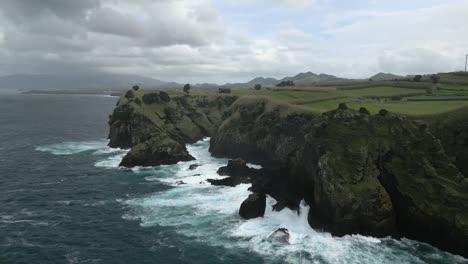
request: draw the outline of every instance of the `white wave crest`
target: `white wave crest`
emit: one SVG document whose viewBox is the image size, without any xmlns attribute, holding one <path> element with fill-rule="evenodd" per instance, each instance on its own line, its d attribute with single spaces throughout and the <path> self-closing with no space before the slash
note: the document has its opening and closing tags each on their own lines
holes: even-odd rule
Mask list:
<svg viewBox="0 0 468 264">
<path fill-rule="evenodd" d="M 48 152 L 55 155 L 71 155 L 87 151 L 107 149 L 108 140 L 100 140 L 98 141 L 73 142 L 64 142 L 62 143 L 43 146 L 36 147 L 36 151 Z"/>
<path fill-rule="evenodd" d="M 314 230 L 308 225 L 308 216 L 309 208 L 303 201 L 300 205 L 300 213 L 287 209 L 280 212 L 273 211 L 272 206 L 277 202 L 272 198 L 268 196 L 265 217 L 248 220 L 241 219 L 238 215 L 239 206 L 250 193 L 248 189 L 251 185 L 243 184 L 233 187 L 211 186 L 206 180 L 212 178 L 221 178 L 216 172 L 218 168 L 226 164 L 228 160 L 212 158 L 208 150 L 208 139 L 188 146 L 189 153 L 197 159 L 189 162 L 181 162 L 175 165 L 163 166 L 156 168 L 140 168 L 135 171 L 143 170 L 154 175 L 144 177 L 148 181 L 158 181 L 175 187 L 165 191 L 152 194 L 139 199 L 121 200 L 132 209 L 122 217 L 126 220 L 140 220 L 143 227 L 148 227 L 156 225 L 161 226 L 173 227 L 175 231 L 181 234 L 209 244 L 231 248 L 245 248 L 280 263 L 427 263 L 413 254 L 410 248 L 415 245 L 404 241 L 399 241 L 388 238 L 381 239 L 356 235 L 350 235 L 342 237 L 334 237 L 328 233 Z M 280 244 L 267 240 L 268 235 L 278 228 L 288 228 L 290 235 L 290 244 Z M 193 170 L 187 169 L 192 164 L 201 165 Z"/>
</svg>

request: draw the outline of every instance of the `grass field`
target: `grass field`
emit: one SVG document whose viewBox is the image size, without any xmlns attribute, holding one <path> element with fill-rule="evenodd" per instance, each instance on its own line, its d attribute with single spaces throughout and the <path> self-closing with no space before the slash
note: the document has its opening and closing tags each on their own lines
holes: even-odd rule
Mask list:
<svg viewBox="0 0 468 264">
<path fill-rule="evenodd" d="M 389 82 L 382 81 L 376 82 L 356 81 L 301 86 L 286 88 L 265 88 L 258 90 L 251 88 L 232 89 L 230 94 L 235 96 L 265 97 L 294 105 L 299 105 L 303 108 L 318 112 L 330 111 L 336 109 L 339 104 L 343 102 L 347 103 L 349 107 L 357 109 L 364 107 L 374 114 L 382 109 L 401 114 L 420 116 L 445 113 L 468 106 L 468 74 L 452 73 L 439 74 L 441 82 L 435 85 L 427 81 L 419 83 L 409 81 Z M 216 94 L 216 91 L 192 90 L 190 95 L 199 95 Z M 166 90 L 172 96 L 178 96 L 186 94 L 180 90 Z M 135 94 L 140 97 L 144 91 L 139 91 Z M 425 75 L 423 79 L 428 79 L 430 75 Z M 432 93 L 427 92 L 432 89 Z"/>
<path fill-rule="evenodd" d="M 352 90 L 340 90 L 336 93 L 343 95 L 353 97 L 381 97 L 402 96 L 406 95 L 419 94 L 425 93 L 425 91 L 417 89 L 400 88 L 392 87 L 386 87 L 378 86 L 378 87 L 358 89 Z"/>
<path fill-rule="evenodd" d="M 385 109 L 391 112 L 410 115 L 426 115 L 437 114 L 455 110 L 462 107 L 468 106 L 468 101 L 434 101 L 412 102 L 407 101 L 393 102 L 373 102 L 362 100 L 332 100 L 334 101 L 329 101 L 303 105 L 312 110 L 322 112 L 336 109 L 339 104 L 343 102 L 347 103 L 348 107 L 358 109 L 363 106 L 372 113 L 378 113 L 381 109 Z"/>
<path fill-rule="evenodd" d="M 329 111 L 337 108 L 339 104 L 345 102 L 349 107 L 357 109 L 361 107 L 366 107 L 371 113 L 376 113 L 382 109 L 401 114 L 416 116 L 420 116 L 438 114 L 455 110 L 464 107 L 468 107 L 468 85 L 443 83 L 442 81 L 432 93 L 428 94 L 425 89 L 409 88 L 403 88 L 391 86 L 382 86 L 380 82 L 374 87 L 368 87 L 356 89 L 330 89 L 325 91 L 319 87 L 306 87 L 276 90 L 274 89 L 263 89 L 259 91 L 252 89 L 241 89 L 233 90 L 232 94 L 240 96 L 245 95 L 262 96 L 272 98 L 294 104 L 301 105 L 306 108 L 314 111 L 321 112 Z M 442 80 L 457 81 L 468 81 L 468 75 L 440 74 Z"/>
</svg>

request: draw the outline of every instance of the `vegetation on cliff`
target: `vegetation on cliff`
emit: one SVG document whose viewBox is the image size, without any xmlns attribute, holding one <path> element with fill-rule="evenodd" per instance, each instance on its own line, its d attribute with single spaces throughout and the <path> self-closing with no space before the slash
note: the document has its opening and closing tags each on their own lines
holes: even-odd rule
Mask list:
<svg viewBox="0 0 468 264">
<path fill-rule="evenodd" d="M 177 93 L 170 94 L 163 91 L 153 91 L 131 90 L 121 97 L 109 121 L 110 129 L 109 135 L 111 147 L 132 148 L 121 164 L 123 166 L 146 166 L 176 163 L 178 158 L 183 161 L 188 159 L 185 149 L 185 143 L 193 143 L 207 136 L 211 136 L 221 120 L 223 109 L 227 108 L 237 97 L 224 95 L 200 96 L 194 97 Z M 166 157 L 162 160 L 158 160 L 149 156 Z"/>
<path fill-rule="evenodd" d="M 430 117 L 424 122 L 401 116 L 385 110 L 368 109 L 352 110 L 342 103 L 338 109 L 324 113 L 311 111 L 310 108 L 258 95 L 241 97 L 217 94 L 195 94 L 170 93 L 137 90 L 121 98 L 109 122 L 111 146 L 133 148 L 122 162 L 123 166 L 150 166 L 175 163 L 179 161 L 192 159 L 185 149 L 185 144 L 194 142 L 206 136 L 211 136 L 210 151 L 214 156 L 245 159 L 250 162 L 259 163 L 270 169 L 261 171 L 257 176 L 249 169 L 249 177 L 237 176 L 211 182 L 215 184 L 234 185 L 247 181 L 253 184 L 251 190 L 261 195 L 267 194 L 278 200 L 277 210 L 285 207 L 298 208 L 299 201 L 303 199 L 310 205 L 309 222 L 312 226 L 339 235 L 358 233 L 375 236 L 402 236 L 428 242 L 453 252 L 466 255 L 468 234 L 468 189 L 466 164 L 468 135 L 466 111 Z M 256 209 L 263 207 L 254 205 L 252 215 L 263 215 Z"/>
</svg>

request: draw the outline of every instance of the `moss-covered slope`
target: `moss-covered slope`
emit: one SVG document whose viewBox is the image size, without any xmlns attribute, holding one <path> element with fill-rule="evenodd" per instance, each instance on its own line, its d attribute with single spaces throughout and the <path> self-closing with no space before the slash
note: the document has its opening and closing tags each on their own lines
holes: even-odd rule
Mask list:
<svg viewBox="0 0 468 264">
<path fill-rule="evenodd" d="M 262 100 L 253 100 L 242 98 L 234 103 L 227 111 L 228 115 L 212 138 L 210 149 L 216 155 L 235 158 L 240 157 L 265 164 L 280 164 L 290 172 L 284 175 L 283 183 L 292 192 L 306 200 L 311 207 L 309 221 L 312 226 L 339 235 L 358 233 L 375 236 L 404 236 L 428 242 L 445 249 L 464 255 L 468 252 L 468 182 L 450 160 L 439 141 L 431 133 L 424 123 L 411 120 L 382 111 L 377 115 L 371 116 L 364 108 L 357 112 L 343 105 L 337 110 L 326 113 L 321 116 Z"/>
<path fill-rule="evenodd" d="M 137 91 L 129 90 L 119 101 L 109 121 L 110 128 L 109 137 L 111 147 L 133 148 L 120 165 L 129 167 L 136 166 L 153 166 L 165 164 L 173 164 L 179 161 L 190 159 L 185 147 L 185 143 L 192 143 L 212 134 L 217 127 L 221 120 L 222 113 L 238 97 L 216 95 L 206 96 L 170 95 L 162 91 Z"/>
</svg>

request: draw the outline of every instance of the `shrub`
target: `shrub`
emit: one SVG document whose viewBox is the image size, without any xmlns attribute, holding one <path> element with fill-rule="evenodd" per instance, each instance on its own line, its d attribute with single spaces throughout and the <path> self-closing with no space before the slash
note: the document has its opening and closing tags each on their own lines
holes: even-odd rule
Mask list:
<svg viewBox="0 0 468 264">
<path fill-rule="evenodd" d="M 230 94 L 231 93 L 231 89 L 229 88 L 219 88 L 219 92 L 218 90 L 219 93 Z"/>
<path fill-rule="evenodd" d="M 435 74 L 434 74 L 430 76 L 431 80 L 434 84 L 439 83 L 440 79 L 440 76 L 439 76 Z"/>
<path fill-rule="evenodd" d="M 150 104 L 159 102 L 159 93 L 148 93 L 143 96 L 143 102 L 146 104 Z"/>
<path fill-rule="evenodd" d="M 160 99 L 164 102 L 169 102 L 171 100 L 169 94 L 167 92 L 161 91 L 159 94 Z"/>
<path fill-rule="evenodd" d="M 282 87 L 295 86 L 295 83 L 291 80 L 287 80 L 289 81 L 283 81 L 276 85 L 278 87 Z"/>
<path fill-rule="evenodd" d="M 254 87 L 255 90 L 261 90 L 262 86 L 261 84 L 256 84 Z"/>
<path fill-rule="evenodd" d="M 125 95 L 126 98 L 129 99 L 133 99 L 135 96 L 133 90 L 128 90 Z"/>
<path fill-rule="evenodd" d="M 134 102 L 138 105 L 141 105 L 142 102 L 141 101 L 139 98 L 135 98 Z"/>
<path fill-rule="evenodd" d="M 191 88 L 190 84 L 186 84 L 183 88 L 183 91 L 188 94 Z"/>
<path fill-rule="evenodd" d="M 413 80 L 416 82 L 420 82 L 422 78 L 422 76 L 421 75 L 418 75 L 414 76 Z"/>
<path fill-rule="evenodd" d="M 178 112 L 176 108 L 170 107 L 168 107 L 164 109 L 164 113 L 167 121 L 174 122 L 178 120 Z"/>
</svg>

